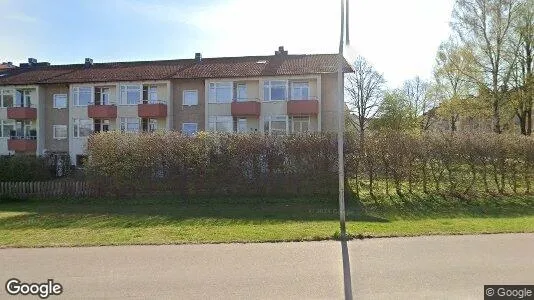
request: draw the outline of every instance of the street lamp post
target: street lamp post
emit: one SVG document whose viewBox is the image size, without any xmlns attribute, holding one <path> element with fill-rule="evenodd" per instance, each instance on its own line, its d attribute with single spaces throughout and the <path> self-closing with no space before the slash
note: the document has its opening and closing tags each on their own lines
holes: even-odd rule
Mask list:
<svg viewBox="0 0 534 300">
<path fill-rule="evenodd" d="M 345 15 L 344 8 L 344 0 L 341 0 L 341 17 L 340 36 L 338 60 L 338 132 L 337 136 L 338 148 L 338 167 L 339 201 L 340 232 L 340 238 L 344 241 L 346 238 L 346 217 L 344 195 L 344 117 L 344 87 L 343 64 L 344 59 L 343 55 L 344 43 L 344 19 Z M 347 11 L 347 18 L 348 16 L 348 9 Z M 348 0 L 347 1 L 347 6 L 348 8 Z M 348 29 L 347 34 L 348 36 Z"/>
</svg>

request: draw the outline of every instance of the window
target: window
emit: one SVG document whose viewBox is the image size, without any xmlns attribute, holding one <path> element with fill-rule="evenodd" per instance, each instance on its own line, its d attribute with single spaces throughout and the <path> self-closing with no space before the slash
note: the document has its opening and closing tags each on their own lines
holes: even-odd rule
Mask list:
<svg viewBox="0 0 534 300">
<path fill-rule="evenodd" d="M 106 132 L 110 130 L 111 128 L 110 120 L 94 119 L 94 132 Z"/>
<path fill-rule="evenodd" d="M 14 100 L 13 97 L 13 91 L 11 90 L 0 90 L 0 107 L 13 107 Z"/>
<path fill-rule="evenodd" d="M 236 132 L 240 133 L 244 133 L 248 132 L 247 123 L 247 119 L 245 118 L 238 118 L 236 124 Z"/>
<path fill-rule="evenodd" d="M 236 85 L 236 95 L 237 101 L 247 101 L 247 88 L 246 84 L 242 83 Z"/>
<path fill-rule="evenodd" d="M 33 127 L 32 124 L 33 125 L 32 121 L 28 120 L 23 120 L 25 121 L 15 121 L 13 131 L 10 132 L 10 137 L 13 138 L 21 138 L 32 139 L 36 139 L 36 131 Z"/>
<path fill-rule="evenodd" d="M 93 132 L 93 123 L 91 119 L 74 119 L 73 133 L 73 137 L 77 138 L 86 137 L 90 136 Z"/>
<path fill-rule="evenodd" d="M 291 95 L 291 99 L 294 100 L 308 100 L 309 98 L 309 84 L 306 82 L 295 82 L 293 83 L 292 84 Z"/>
<path fill-rule="evenodd" d="M 121 86 L 120 87 L 120 94 L 121 98 L 120 103 L 126 105 L 132 105 L 140 103 L 141 97 L 141 89 L 140 85 L 123 85 Z"/>
<path fill-rule="evenodd" d="M 265 81 L 264 84 L 264 100 L 267 101 L 275 101 L 286 100 L 287 98 L 287 81 Z"/>
<path fill-rule="evenodd" d="M 157 120 L 155 119 L 143 118 L 141 121 L 141 127 L 143 132 L 153 132 L 157 130 Z"/>
<path fill-rule="evenodd" d="M 32 106 L 31 99 L 31 91 L 29 90 L 16 90 L 15 97 L 15 107 L 30 107 Z"/>
<path fill-rule="evenodd" d="M 196 90 L 184 90 L 183 95 L 183 105 L 189 106 L 194 105 L 198 105 L 198 91 Z M 189 123 L 183 123 L 186 124 L 191 124 Z"/>
<path fill-rule="evenodd" d="M 182 133 L 186 135 L 190 136 L 196 133 L 197 132 L 198 124 L 196 123 L 183 123 L 182 126 Z"/>
<path fill-rule="evenodd" d="M 301 133 L 310 131 L 310 120 L 309 116 L 305 117 L 292 117 L 291 120 L 291 132 L 294 133 Z"/>
<path fill-rule="evenodd" d="M 120 118 L 120 128 L 121 132 L 138 132 L 139 130 L 139 118 Z"/>
<path fill-rule="evenodd" d="M 208 129 L 209 131 L 220 132 L 233 132 L 233 117 L 231 116 L 210 116 L 208 120 Z"/>
<path fill-rule="evenodd" d="M 73 94 L 74 106 L 86 106 L 91 102 L 92 94 L 92 87 L 77 87 L 73 88 Z"/>
<path fill-rule="evenodd" d="M 276 134 L 283 134 L 287 133 L 288 122 L 287 121 L 287 116 L 267 116 L 264 120 L 264 131 L 265 133 Z"/>
<path fill-rule="evenodd" d="M 67 129 L 67 125 L 53 125 L 53 138 L 58 140 L 65 139 L 68 137 Z"/>
<path fill-rule="evenodd" d="M 148 103 L 153 104 L 158 102 L 158 98 L 157 87 L 156 85 L 143 85 L 143 98 L 142 96 L 143 103 Z"/>
<path fill-rule="evenodd" d="M 54 94 L 53 97 L 53 108 L 58 109 L 68 108 L 67 107 L 67 95 L 65 94 Z"/>
<path fill-rule="evenodd" d="M 95 99 L 94 104 L 97 105 L 110 105 L 110 89 L 108 88 L 95 88 Z"/>
<path fill-rule="evenodd" d="M 233 94 L 233 91 L 232 82 L 220 82 L 216 83 L 210 83 L 209 86 L 209 103 L 231 103 Z"/>
<path fill-rule="evenodd" d="M 15 129 L 15 121 L 0 120 L 0 137 L 7 138 L 8 138 L 12 135 L 12 131 L 16 130 Z"/>
</svg>

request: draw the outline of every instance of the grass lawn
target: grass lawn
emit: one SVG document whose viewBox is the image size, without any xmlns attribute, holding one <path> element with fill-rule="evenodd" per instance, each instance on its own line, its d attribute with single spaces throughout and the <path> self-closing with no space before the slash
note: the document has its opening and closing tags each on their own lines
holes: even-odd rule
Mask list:
<svg viewBox="0 0 534 300">
<path fill-rule="evenodd" d="M 337 206 L 337 198 L 327 199 L 260 199 L 256 198 L 224 199 L 198 199 L 186 201 L 170 198 L 151 199 L 94 200 L 80 199 L 7 201 L 0 202 L 0 247 L 84 246 L 95 245 L 146 244 L 245 242 L 294 241 L 334 239 L 338 234 L 339 229 Z M 414 196 L 410 198 L 390 197 L 359 202 L 352 200 L 348 202 L 348 232 L 355 237 L 375 237 L 447 234 L 498 233 L 509 232 L 534 232 L 534 196 L 487 197 L 483 200 L 464 200 Z"/>
</svg>

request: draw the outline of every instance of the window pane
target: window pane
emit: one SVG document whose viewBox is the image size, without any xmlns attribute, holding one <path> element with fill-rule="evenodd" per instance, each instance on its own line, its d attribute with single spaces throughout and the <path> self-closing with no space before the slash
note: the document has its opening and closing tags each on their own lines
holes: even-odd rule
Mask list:
<svg viewBox="0 0 534 300">
<path fill-rule="evenodd" d="M 197 124 L 195 123 L 183 123 L 182 129 L 182 133 L 188 135 L 192 135 L 197 132 Z"/>
<path fill-rule="evenodd" d="M 237 87 L 237 100 L 246 100 L 247 98 L 247 91 L 246 84 L 238 84 Z"/>
<path fill-rule="evenodd" d="M 183 105 L 197 105 L 198 102 L 198 98 L 197 91 L 185 91 L 184 94 L 184 101 Z"/>
<path fill-rule="evenodd" d="M 59 139 L 60 138 L 66 138 L 67 136 L 67 126 L 54 126 L 54 137 Z"/>
<path fill-rule="evenodd" d="M 6 123 L 6 121 L 5 120 L 3 124 L 2 137 L 10 137 L 11 135 L 11 131 L 15 130 L 15 124 L 13 123 Z"/>
<path fill-rule="evenodd" d="M 127 104 L 135 104 L 139 103 L 139 91 L 136 91 L 128 90 L 126 94 L 127 101 Z"/>
<path fill-rule="evenodd" d="M 18 107 L 22 107 L 23 101 L 23 96 L 22 91 L 17 90 L 15 96 L 15 106 Z"/>
<path fill-rule="evenodd" d="M 271 99 L 269 100 L 285 100 L 286 98 L 286 91 L 285 86 L 272 86 L 271 89 Z"/>
<path fill-rule="evenodd" d="M 78 103 L 77 105 L 82 106 L 87 106 L 91 101 L 91 88 L 79 88 Z"/>
<path fill-rule="evenodd" d="M 65 95 L 54 95 L 54 97 L 53 102 L 54 100 L 53 107 L 56 108 L 66 108 L 67 106 L 67 96 Z"/>
<path fill-rule="evenodd" d="M 14 99 L 13 94 L 12 92 L 8 90 L 5 90 L 4 89 L 2 98 L 3 102 L 3 107 L 12 107 L 13 105 L 13 101 Z"/>
<path fill-rule="evenodd" d="M 247 124 L 247 119 L 243 118 L 239 118 L 237 124 L 237 132 L 242 133 L 246 132 L 248 131 Z"/>
</svg>

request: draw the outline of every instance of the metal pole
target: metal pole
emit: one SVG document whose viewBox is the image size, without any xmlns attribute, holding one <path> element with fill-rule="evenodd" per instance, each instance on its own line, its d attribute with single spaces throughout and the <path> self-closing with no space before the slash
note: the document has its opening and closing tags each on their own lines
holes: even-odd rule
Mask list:
<svg viewBox="0 0 534 300">
<path fill-rule="evenodd" d="M 340 39 L 338 59 L 338 137 L 337 135 L 338 142 L 338 160 L 339 200 L 340 233 L 341 240 L 346 240 L 346 227 L 344 193 L 344 155 L 343 151 L 344 125 L 344 91 L 343 68 L 343 52 L 344 44 L 343 40 L 344 36 L 344 0 L 341 0 L 341 16 Z"/>
</svg>

